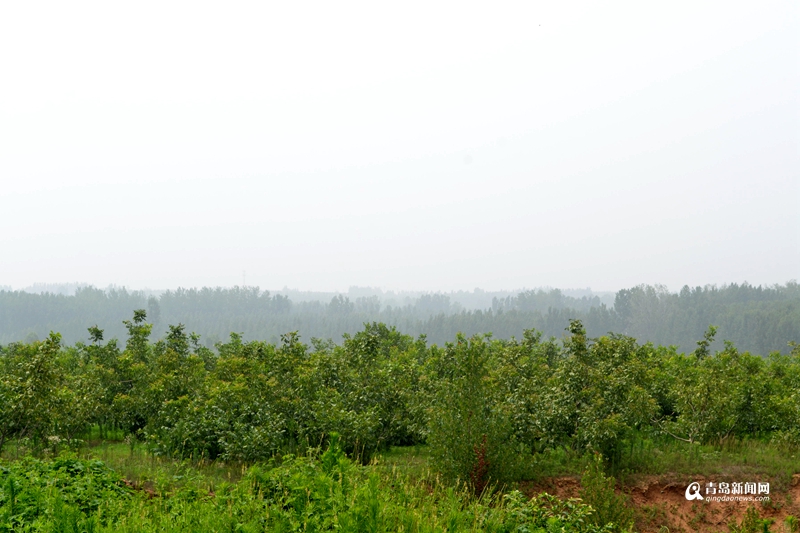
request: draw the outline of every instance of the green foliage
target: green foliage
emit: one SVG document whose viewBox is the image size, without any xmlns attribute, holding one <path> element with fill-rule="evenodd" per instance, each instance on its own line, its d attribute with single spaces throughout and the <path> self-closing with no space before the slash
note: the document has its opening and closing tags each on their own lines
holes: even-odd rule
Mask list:
<svg viewBox="0 0 800 533">
<path fill-rule="evenodd" d="M 56 333 L 51 333 L 48 339 L 30 344 L 12 344 L 6 351 L 2 360 L 2 374 L 0 374 L 0 399 L 3 415 L 0 421 L 0 450 L 6 440 L 12 436 L 29 438 L 39 447 L 44 446 L 59 418 L 59 400 L 62 392 L 66 392 L 64 388 L 64 374 L 59 370 L 58 359 L 61 347 L 61 337 Z"/>
<path fill-rule="evenodd" d="M 667 395 L 674 412 L 664 413 L 656 425 L 668 434 L 687 442 L 721 442 L 730 436 L 761 435 L 773 432 L 783 432 L 781 439 L 791 445 L 793 432 L 800 426 L 800 404 L 794 388 L 798 383 L 798 360 L 791 356 L 774 355 L 768 360 L 740 352 L 727 342 L 724 350 L 711 357 L 698 358 L 675 355 L 666 360 L 659 379 L 669 382 Z"/>
<path fill-rule="evenodd" d="M 146 311 L 143 309 L 138 309 L 134 311 L 134 316 L 132 321 L 125 320 L 123 322 L 127 328 L 129 337 L 126 346 L 126 352 L 130 354 L 137 362 L 148 362 L 150 353 L 150 347 L 148 343 L 148 339 L 152 331 L 152 324 L 145 323 L 146 317 Z"/>
<path fill-rule="evenodd" d="M 775 521 L 769 518 L 763 519 L 761 518 L 759 513 L 755 507 L 751 505 L 747 509 L 743 518 L 740 524 L 730 523 L 729 528 L 730 533 L 770 533 L 770 525 Z"/>
<path fill-rule="evenodd" d="M 309 447 L 322 445 L 333 431 L 341 435 L 343 450 L 366 463 L 376 451 L 392 444 L 412 444 L 424 438 L 425 414 L 417 392 L 420 374 L 415 353 L 421 346 L 392 328 L 373 323 L 340 346 L 317 343 L 317 350 L 311 354 L 295 332 L 285 335 L 281 347 L 255 341 L 244 343 L 239 335 L 233 333 L 229 342 L 216 345 L 220 355 L 211 361 L 191 353 L 191 344 L 181 327 L 171 327 L 169 338 L 150 347 L 150 361 L 131 382 L 136 385 L 115 397 L 116 410 L 123 414 L 120 425 L 143 438 L 160 454 L 246 461 L 264 460 L 281 451 L 304 451 Z"/>
<path fill-rule="evenodd" d="M 297 331 L 282 335 L 279 344 L 246 340 L 237 332 L 211 350 L 181 324 L 168 326 L 165 337 L 152 343 L 147 313 L 139 308 L 125 324 L 129 334 L 123 350 L 98 327 L 89 327 L 89 344 L 64 345 L 54 332 L 44 340 L 0 346 L 0 450 L 11 441 L 15 451 L 57 460 L 27 459 L 0 467 L 0 531 L 302 531 L 626 531 L 632 527 L 632 514 L 603 469 L 602 456 L 609 472 L 695 472 L 697 468 L 714 469 L 735 455 L 748 468 L 758 468 L 780 484 L 788 485 L 800 436 L 800 351 L 761 358 L 738 350 L 729 342 L 714 352 L 712 328 L 689 356 L 612 333 L 592 339 L 581 321 L 572 319 L 561 342 L 528 329 L 520 340 L 460 335 L 442 349 L 381 323 L 368 323 L 338 344 L 317 338 L 304 345 Z M 175 470 L 161 473 L 148 487 L 121 478 L 102 464 L 58 453 L 110 435 L 131 443 L 123 452 L 133 459 L 137 441 L 144 443 L 150 465 L 176 458 Z M 517 491 L 501 494 L 509 482 L 554 472 L 578 472 L 592 458 L 581 480 L 583 501 L 562 501 L 544 495 L 528 500 Z M 425 445 L 438 472 L 430 476 L 419 467 L 411 477 L 395 469 L 366 467 L 390 447 Z M 223 482 L 198 475 L 191 460 L 235 473 Z M 731 526 L 732 531 L 763 531 L 771 527 L 750 510 L 741 524 Z M 360 306 L 340 297 L 335 303 L 352 316 Z M 431 297 L 423 303 L 432 309 L 451 304 Z M 267 305 L 258 295 L 242 293 L 243 301 Z M 641 295 L 632 293 L 621 304 L 636 306 Z"/>
<path fill-rule="evenodd" d="M 597 512 L 590 506 L 582 503 L 577 499 L 561 500 L 544 492 L 528 501 L 520 492 L 515 490 L 503 496 L 507 517 L 502 531 L 527 532 L 543 532 L 552 533 L 569 531 L 577 533 L 584 532 L 607 532 L 618 531 L 612 523 L 598 525 Z"/>
<path fill-rule="evenodd" d="M 25 460 L 0 469 L 0 531 L 84 531 L 103 532 L 242 531 L 453 532 L 564 532 L 589 533 L 612 532 L 612 525 L 595 526 L 594 509 L 578 500 L 563 501 L 545 494 L 529 499 L 517 490 L 497 498 L 476 498 L 463 488 L 442 485 L 430 479 L 418 480 L 396 473 L 362 467 L 347 459 L 339 446 L 337 436 L 331 436 L 331 445 L 323 454 L 306 457 L 288 456 L 250 467 L 238 483 L 219 483 L 211 489 L 189 468 L 180 476 L 181 482 L 156 493 L 132 489 L 101 462 L 62 457 L 52 461 Z"/>
<path fill-rule="evenodd" d="M 698 348 L 692 353 L 699 359 L 704 359 L 710 355 L 710 347 L 714 340 L 714 338 L 718 329 L 716 326 L 710 325 L 704 336 L 703 340 L 697 342 Z"/>
<path fill-rule="evenodd" d="M 633 338 L 612 334 L 590 343 L 582 324 L 574 320 L 569 327 L 571 335 L 566 339 L 564 355 L 556 360 L 533 414 L 539 420 L 540 432 L 535 436 L 542 442 L 534 447 L 568 445 L 576 449 L 597 451 L 616 463 L 620 460 L 624 440 L 632 435 L 639 428 L 648 426 L 657 406 L 652 393 L 652 347 L 638 346 Z"/>
<path fill-rule="evenodd" d="M 44 530 L 47 523 L 52 522 L 57 532 L 59 525 L 73 524 L 76 531 L 84 531 L 103 523 L 103 513 L 131 497 L 130 491 L 122 482 L 120 476 L 105 466 L 100 460 L 80 460 L 68 457 L 63 457 L 53 461 L 43 461 L 30 459 L 5 467 L 0 467 L 0 531 L 14 531 L 27 526 L 34 530 Z"/>
<path fill-rule="evenodd" d="M 508 481 L 514 478 L 514 465 L 519 463 L 517 456 L 519 449 L 513 434 L 511 419 L 502 402 L 502 397 L 497 394 L 496 376 L 492 368 L 496 366 L 489 344 L 482 338 L 477 336 L 469 339 L 459 335 L 455 344 L 448 344 L 438 361 L 431 361 L 439 370 L 438 380 L 439 384 L 430 415 L 430 431 L 428 438 L 432 455 L 439 468 L 447 477 L 469 482 L 475 492 L 480 493 L 491 483 Z"/>
<path fill-rule="evenodd" d="M 630 531 L 633 525 L 634 517 L 634 510 L 627 505 L 627 498 L 623 495 L 615 493 L 616 480 L 612 477 L 608 477 L 604 474 L 602 458 L 598 453 L 581 478 L 581 488 L 580 493 L 581 499 L 593 508 L 595 512 L 591 517 L 591 522 L 597 525 L 608 525 L 610 531 L 619 532 Z"/>
<path fill-rule="evenodd" d="M 279 345 L 247 340 L 235 333 L 211 350 L 181 324 L 170 326 L 164 339 L 150 342 L 151 325 L 144 310 L 137 310 L 126 324 L 130 335 L 122 350 L 114 339 L 103 344 L 104 332 L 96 326 L 89 328 L 90 343 L 65 347 L 55 332 L 45 340 L 0 347 L 0 449 L 10 441 L 38 455 L 81 447 L 94 427 L 101 438 L 121 432 L 134 447 L 141 441 L 155 456 L 253 463 L 288 454 L 303 455 L 325 446 L 336 432 L 342 452 L 363 465 L 387 448 L 427 443 L 439 472 L 448 480 L 460 480 L 478 494 L 495 485 L 534 477 L 556 464 L 580 464 L 586 452 L 599 452 L 608 462 L 609 472 L 658 470 L 654 441 L 664 450 L 663 438 L 691 445 L 680 464 L 698 463 L 699 445 L 728 446 L 747 438 L 774 442 L 772 447 L 794 453 L 800 440 L 800 355 L 775 353 L 764 359 L 738 350 L 727 341 L 722 351 L 710 352 L 712 332 L 708 333 L 702 356 L 678 354 L 676 349 L 641 345 L 629 336 L 611 334 L 591 339 L 581 321 L 571 321 L 564 339 L 543 341 L 541 333 L 528 329 L 521 340 L 492 340 L 490 336 L 458 337 L 442 349 L 380 323 L 364 324 L 362 331 L 344 336 L 341 345 L 313 338 L 310 346 L 302 342 L 298 332 L 284 334 Z"/>
</svg>

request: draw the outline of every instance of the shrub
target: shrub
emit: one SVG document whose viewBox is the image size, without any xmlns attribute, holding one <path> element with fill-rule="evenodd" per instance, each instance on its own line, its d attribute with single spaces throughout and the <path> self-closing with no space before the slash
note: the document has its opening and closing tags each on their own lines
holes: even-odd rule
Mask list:
<svg viewBox="0 0 800 533">
<path fill-rule="evenodd" d="M 456 344 L 449 344 L 444 353 L 449 373 L 441 382 L 430 417 L 430 433 L 428 439 L 432 456 L 439 470 L 449 479 L 459 479 L 470 484 L 475 493 L 480 493 L 491 483 L 508 481 L 516 477 L 515 466 L 520 463 L 517 457 L 519 449 L 513 437 L 512 425 L 492 382 L 491 367 L 491 353 L 484 339 L 476 336 L 468 340 L 459 335 Z"/>
<path fill-rule="evenodd" d="M 627 498 L 623 495 L 615 494 L 615 488 L 616 480 L 612 477 L 607 477 L 603 471 L 603 463 L 600 455 L 596 454 L 581 478 L 581 486 L 580 495 L 583 501 L 590 505 L 596 510 L 590 519 L 594 524 L 601 526 L 610 525 L 610 530 L 616 532 L 630 531 L 633 525 L 634 511 L 627 504 Z"/>
</svg>

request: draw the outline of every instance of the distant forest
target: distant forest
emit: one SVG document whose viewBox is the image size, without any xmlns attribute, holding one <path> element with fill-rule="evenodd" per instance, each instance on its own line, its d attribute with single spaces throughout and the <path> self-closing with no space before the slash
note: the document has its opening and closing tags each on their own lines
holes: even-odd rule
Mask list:
<svg viewBox="0 0 800 533">
<path fill-rule="evenodd" d="M 746 284 L 684 288 L 676 294 L 663 287 L 642 285 L 618 291 L 615 295 L 570 295 L 568 290 L 544 289 L 496 293 L 477 290 L 471 293 L 423 294 L 390 299 L 378 294 L 368 295 L 316 293 L 317 301 L 302 293 L 275 294 L 252 287 L 181 289 L 156 294 L 139 291 L 78 287 L 73 294 L 40 293 L 0 290 L 0 344 L 45 339 L 51 330 L 62 333 L 65 343 L 88 340 L 87 328 L 95 325 L 104 330 L 107 338 L 127 338 L 124 320 L 130 320 L 135 309 L 146 309 L 148 322 L 154 324 L 154 337 L 164 337 L 170 325 L 185 324 L 186 330 L 200 335 L 200 342 L 209 347 L 228 340 L 230 332 L 238 332 L 246 339 L 277 343 L 281 334 L 298 331 L 303 339 L 340 342 L 342 333 L 353 334 L 363 329 L 364 323 L 382 322 L 414 336 L 425 335 L 430 343 L 442 345 L 458 334 L 492 333 L 496 339 L 521 338 L 526 329 L 537 329 L 546 337 L 562 337 L 571 319 L 581 320 L 591 338 L 614 332 L 659 344 L 676 346 L 685 353 L 694 350 L 710 325 L 718 327 L 716 344 L 731 341 L 741 350 L 763 355 L 776 351 L 789 353 L 789 342 L 800 342 L 800 286 L 795 280 L 785 284 L 766 287 Z"/>
</svg>

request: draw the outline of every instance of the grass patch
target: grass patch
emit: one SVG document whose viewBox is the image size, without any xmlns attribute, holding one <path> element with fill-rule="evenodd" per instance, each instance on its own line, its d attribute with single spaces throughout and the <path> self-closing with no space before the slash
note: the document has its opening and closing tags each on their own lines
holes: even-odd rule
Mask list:
<svg viewBox="0 0 800 533">
<path fill-rule="evenodd" d="M 289 457 L 248 468 L 237 482 L 220 484 L 216 493 L 209 493 L 203 485 L 202 474 L 192 466 L 184 467 L 186 477 L 170 491 L 154 496 L 127 487 L 119 475 L 99 460 L 86 460 L 69 457 L 48 460 L 28 459 L 14 462 L 0 469 L 0 531 L 91 531 L 96 532 L 261 531 L 419 532 L 453 532 L 569 531 L 579 533 L 600 533 L 605 530 L 591 523 L 592 509 L 577 501 L 563 501 L 545 495 L 529 500 L 518 491 L 475 498 L 465 485 L 451 485 L 416 479 L 394 467 L 360 466 L 347 459 L 339 448 L 333 447 L 320 455 L 305 457 Z"/>
<path fill-rule="evenodd" d="M 670 476 L 713 476 L 720 479 L 729 478 L 733 480 L 748 478 L 757 478 L 771 481 L 776 489 L 783 490 L 788 489 L 793 474 L 800 472 L 800 463 L 797 452 L 788 452 L 782 447 L 766 440 L 752 439 L 731 439 L 720 446 L 691 444 L 667 438 L 640 439 L 613 469 L 624 481 L 628 476 L 645 475 Z"/>
<path fill-rule="evenodd" d="M 395 471 L 413 478 L 420 479 L 428 479 L 431 475 L 431 455 L 428 447 L 423 445 L 415 445 L 417 446 L 400 447 L 394 446 L 375 457 L 372 464 L 379 470 L 384 471 Z"/>
<path fill-rule="evenodd" d="M 247 466 L 240 463 L 228 463 L 221 461 L 207 461 L 177 460 L 151 454 L 142 446 L 132 447 L 126 443 L 116 443 L 105 443 L 82 451 L 81 456 L 100 460 L 119 473 L 135 486 L 145 487 L 158 493 L 167 493 L 179 490 L 187 484 L 204 487 L 208 492 L 213 493 L 219 485 L 237 483 L 247 471 Z"/>
</svg>

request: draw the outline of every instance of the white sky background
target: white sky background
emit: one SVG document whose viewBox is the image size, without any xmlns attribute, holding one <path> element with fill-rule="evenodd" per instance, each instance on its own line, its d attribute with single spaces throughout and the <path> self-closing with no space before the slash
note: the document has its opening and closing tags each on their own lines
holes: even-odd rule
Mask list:
<svg viewBox="0 0 800 533">
<path fill-rule="evenodd" d="M 781 283 L 800 277 L 800 30 L 796 2 L 522 2 L 510 4 L 420 3 L 180 2 L 30 2 L 2 2 L 0 17 L 0 284 L 19 288 L 37 282 L 81 281 L 141 288 L 241 284 L 244 269 L 247 283 L 269 289 L 345 290 L 352 285 L 418 290 L 499 289 L 545 286 L 614 290 L 642 283 L 663 283 L 672 289 L 709 283 Z"/>
</svg>

